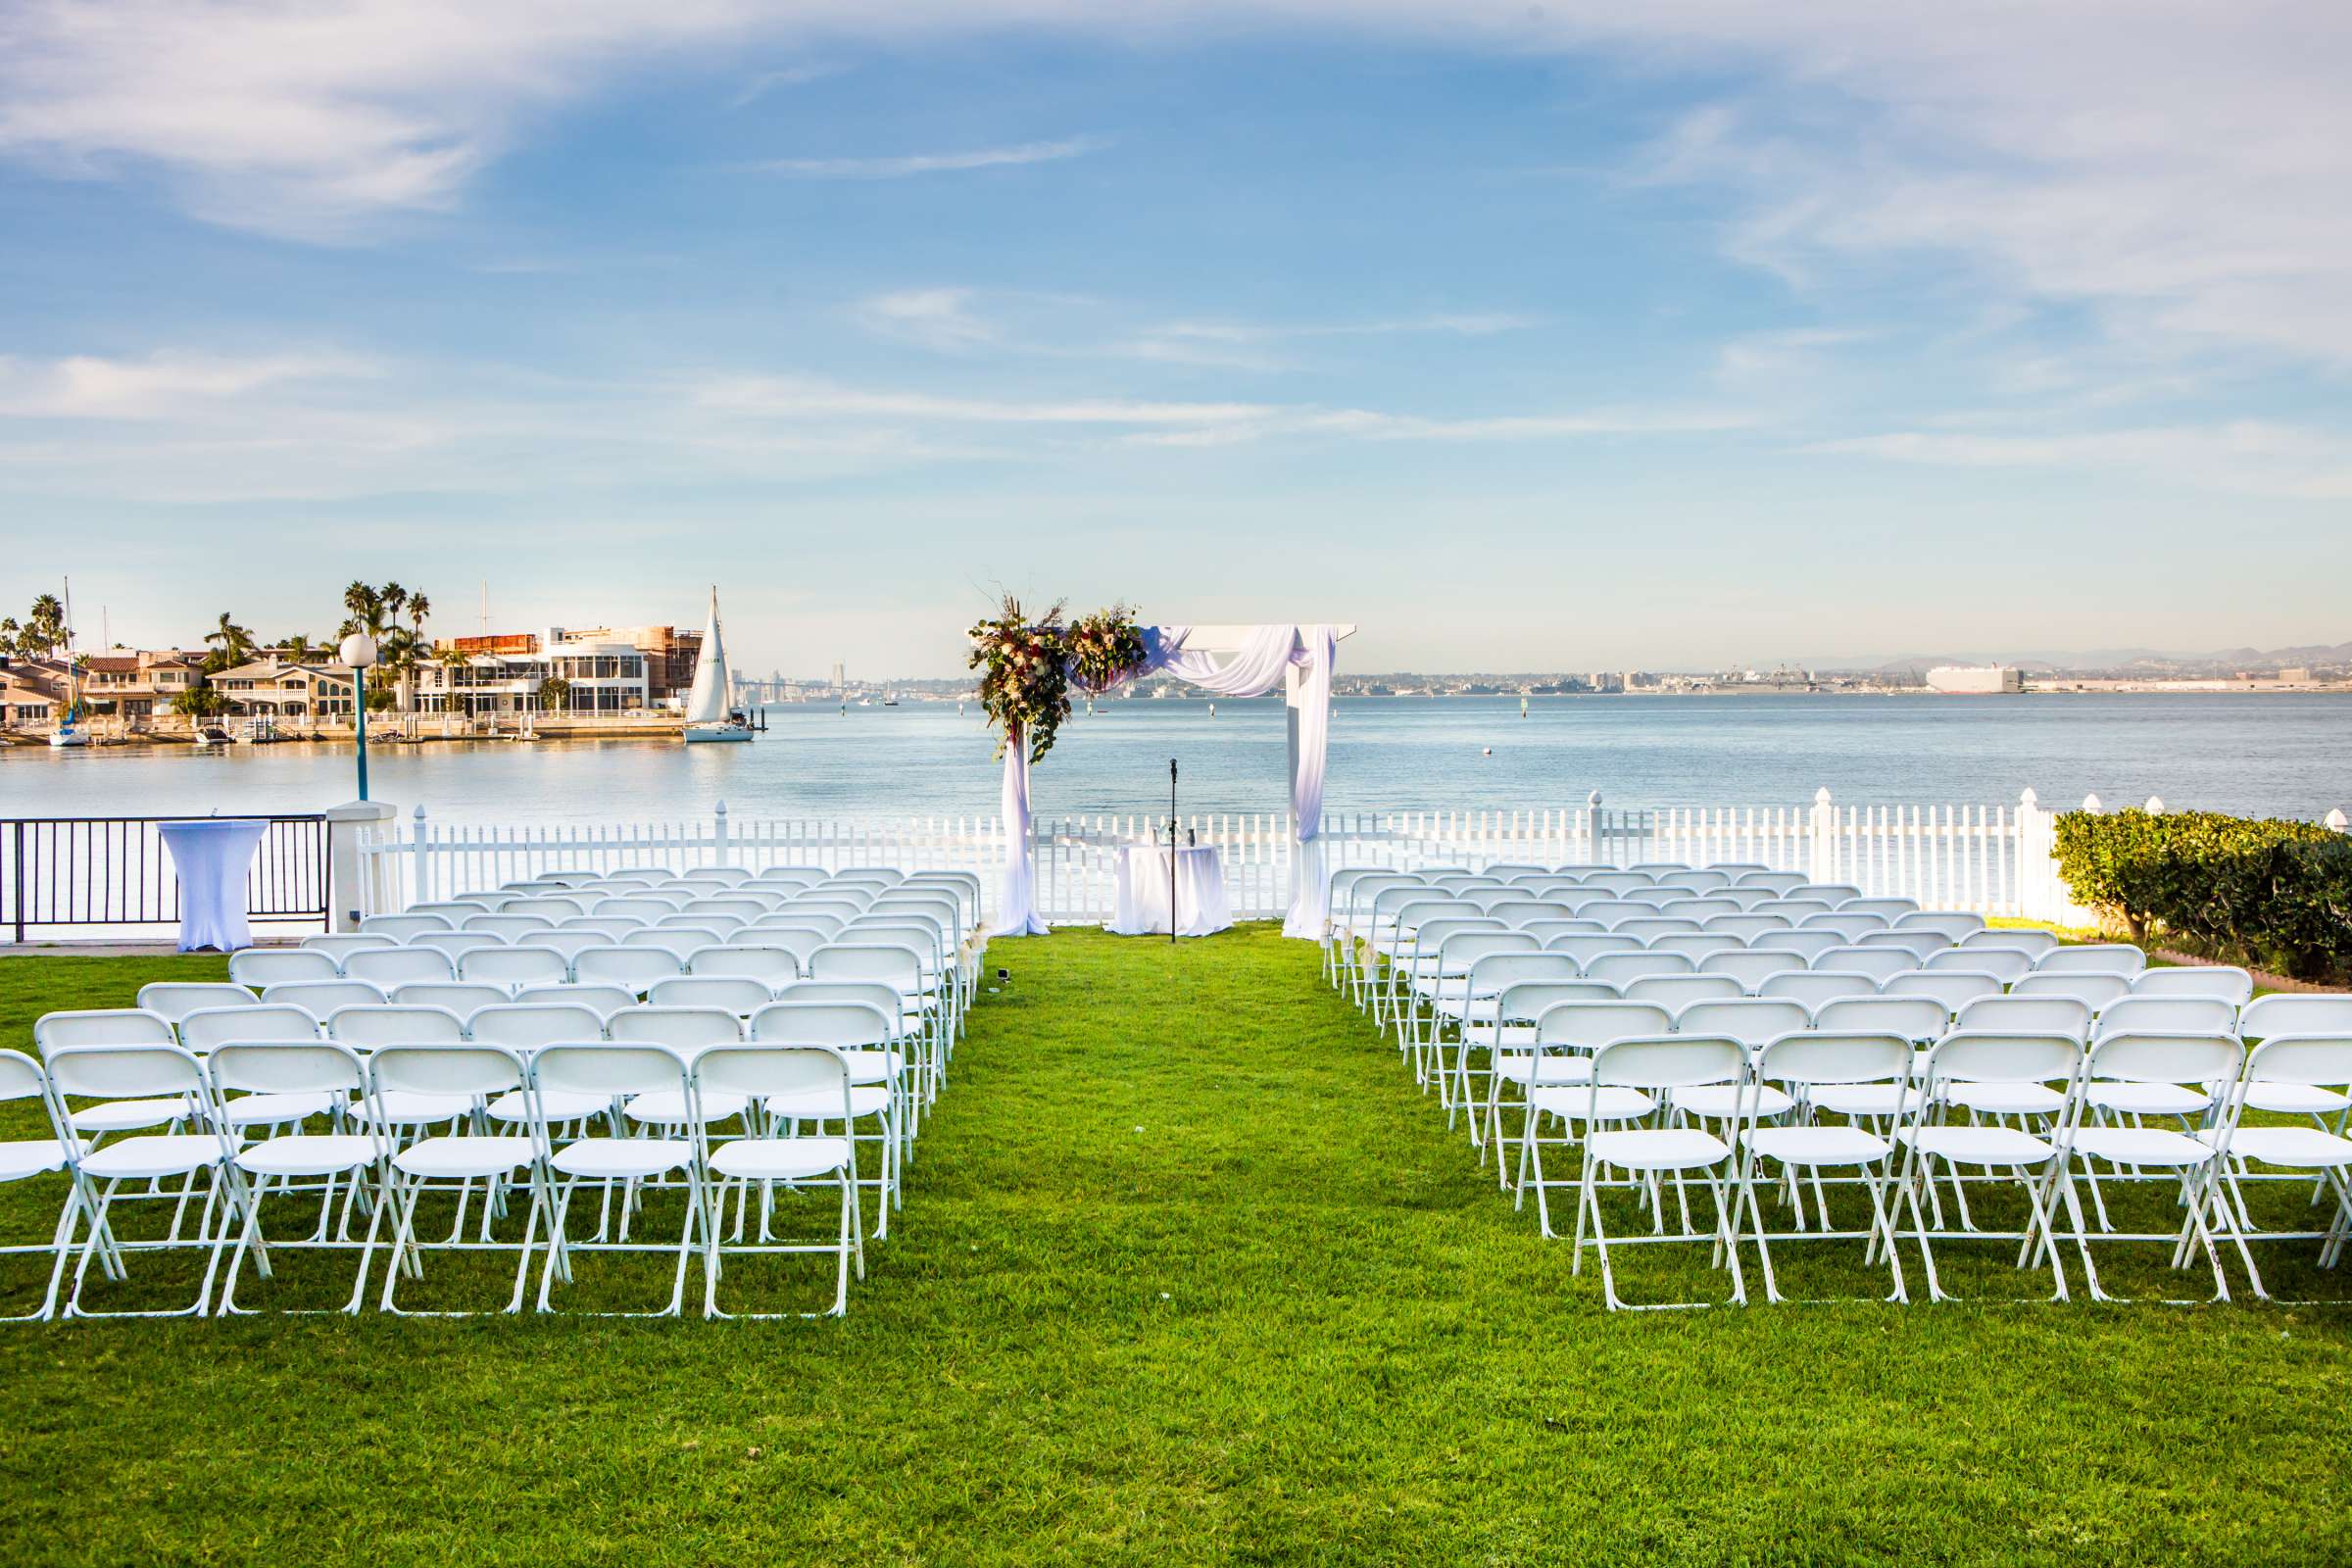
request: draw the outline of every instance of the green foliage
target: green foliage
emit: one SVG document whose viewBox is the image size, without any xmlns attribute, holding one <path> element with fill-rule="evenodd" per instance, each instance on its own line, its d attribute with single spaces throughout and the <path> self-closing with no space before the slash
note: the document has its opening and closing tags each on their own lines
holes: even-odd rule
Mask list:
<svg viewBox="0 0 2352 1568">
<path fill-rule="evenodd" d="M 2237 818 L 2217 813 L 2127 810 L 2112 813 L 2065 812 L 2055 822 L 2059 865 L 2078 902 L 2101 908 L 2127 925 L 2135 939 L 2154 932 L 2176 933 L 2210 951 L 2311 979 L 2341 974 L 2352 964 L 2352 840 L 2318 824 L 2290 820 Z"/>
<path fill-rule="evenodd" d="M 215 646 L 204 661 L 203 669 L 209 675 L 246 663 L 254 658 L 258 650 L 257 642 L 248 628 L 235 622 L 231 612 L 223 612 L 219 615 L 216 629 L 205 634 L 204 641 Z"/>
<path fill-rule="evenodd" d="M 561 710 L 565 707 L 571 683 L 562 675 L 548 675 L 538 685 L 538 698 L 541 709 L 551 711 Z"/>
<path fill-rule="evenodd" d="M 983 669 L 977 695 L 1002 738 L 996 756 L 1016 739 L 1025 739 L 1033 762 L 1050 751 L 1059 726 L 1070 714 L 1069 686 L 1095 693 L 1104 692 L 1141 666 L 1145 656 L 1142 633 L 1129 607 L 1119 604 L 1065 624 L 1060 601 L 1039 617 L 1027 616 L 1014 597 L 1005 595 L 998 616 L 975 624 L 968 632 L 973 646 L 966 666 Z"/>
<path fill-rule="evenodd" d="M 209 718 L 219 716 L 227 710 L 228 703 L 223 693 L 210 685 L 198 685 L 181 692 L 172 697 L 172 708 L 174 712 L 194 718 Z"/>
</svg>

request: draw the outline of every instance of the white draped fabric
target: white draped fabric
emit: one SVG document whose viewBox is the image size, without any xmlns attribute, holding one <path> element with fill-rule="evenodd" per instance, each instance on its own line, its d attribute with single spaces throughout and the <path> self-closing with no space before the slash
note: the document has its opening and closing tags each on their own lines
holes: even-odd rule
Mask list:
<svg viewBox="0 0 2352 1568">
<path fill-rule="evenodd" d="M 1177 848 L 1135 846 L 1122 852 L 1114 869 L 1114 914 L 1107 929 L 1118 935 L 1167 934 L 1172 920 L 1178 937 L 1202 937 L 1229 929 L 1233 918 L 1218 850 L 1212 846 Z M 1170 911 L 1171 890 L 1174 896 L 1173 916 Z"/>
<path fill-rule="evenodd" d="M 257 820 L 198 819 L 164 823 L 159 833 L 173 861 L 182 912 L 179 952 L 209 949 L 231 953 L 251 945 L 247 906 L 247 873 L 268 824 Z"/>
<path fill-rule="evenodd" d="M 1297 737 L 1296 765 L 1291 784 L 1291 808 L 1298 836 L 1291 900 L 1284 927 L 1285 936 L 1319 940 L 1328 910 L 1329 882 L 1318 840 L 1328 749 L 1331 684 L 1338 638 L 1333 627 L 1323 624 L 1272 624 L 1253 627 L 1239 651 L 1225 657 L 1186 649 L 1190 626 L 1144 627 L 1146 662 L 1139 674 L 1165 672 L 1222 697 L 1258 697 L 1283 684 Z M 1035 910 L 1028 760 L 1025 745 L 1015 736 L 1005 749 L 1002 809 L 1006 835 L 1006 856 L 999 912 L 1000 925 L 1008 934 L 1042 934 L 1048 927 Z"/>
</svg>

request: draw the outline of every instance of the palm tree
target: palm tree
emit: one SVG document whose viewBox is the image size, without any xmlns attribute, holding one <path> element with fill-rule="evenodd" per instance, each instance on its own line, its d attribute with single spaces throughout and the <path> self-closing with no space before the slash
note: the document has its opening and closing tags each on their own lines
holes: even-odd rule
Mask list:
<svg viewBox="0 0 2352 1568">
<path fill-rule="evenodd" d="M 206 659 L 205 667 L 208 672 L 216 672 L 247 662 L 257 650 L 251 631 L 234 621 L 231 612 L 223 612 L 219 616 L 216 630 L 206 633 L 204 641 L 220 645 Z"/>
<path fill-rule="evenodd" d="M 27 658 L 47 657 L 60 647 L 71 644 L 71 631 L 66 624 L 63 605 L 56 596 L 44 593 L 34 600 L 27 621 L 20 633 L 20 651 Z"/>
<path fill-rule="evenodd" d="M 226 710 L 228 704 L 224 694 L 216 688 L 206 685 L 193 687 L 174 695 L 172 706 L 174 711 L 192 718 L 206 718 L 218 716 Z"/>
<path fill-rule="evenodd" d="M 282 640 L 278 647 L 288 663 L 303 664 L 319 652 L 306 635 L 296 634 Z"/>
</svg>

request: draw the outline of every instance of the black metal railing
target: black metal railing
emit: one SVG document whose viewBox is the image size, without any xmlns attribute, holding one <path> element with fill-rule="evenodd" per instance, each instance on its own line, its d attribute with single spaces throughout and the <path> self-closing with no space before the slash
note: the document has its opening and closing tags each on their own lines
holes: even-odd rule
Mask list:
<svg viewBox="0 0 2352 1568">
<path fill-rule="evenodd" d="M 160 829 L 177 817 L 0 818 L 0 915 L 15 942 L 24 942 L 29 932 L 61 927 L 176 925 L 181 917 L 178 880 Z M 325 818 L 316 813 L 220 818 L 267 823 L 247 877 L 247 915 L 254 922 L 323 922 L 330 899 L 331 846 Z"/>
</svg>

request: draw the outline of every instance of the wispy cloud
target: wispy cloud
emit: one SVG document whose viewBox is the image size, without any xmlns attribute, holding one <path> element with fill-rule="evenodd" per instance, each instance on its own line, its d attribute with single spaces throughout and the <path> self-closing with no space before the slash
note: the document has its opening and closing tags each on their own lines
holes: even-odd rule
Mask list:
<svg viewBox="0 0 2352 1568">
<path fill-rule="evenodd" d="M 356 357 L 320 354 L 220 357 L 165 351 L 132 360 L 81 355 L 38 361 L 0 357 L 0 416 L 53 419 L 154 419 L 187 416 L 192 411 L 292 384 L 375 375 L 375 366 Z"/>
<path fill-rule="evenodd" d="M 1113 397 L 1033 400 L 954 397 L 918 391 L 854 388 L 820 380 L 766 376 L 731 376 L 705 381 L 692 388 L 691 398 L 700 408 L 794 418 L 876 417 L 983 423 L 1067 425 L 1217 424 L 1262 418 L 1276 411 L 1268 405 L 1245 403 L 1163 402 Z"/>
<path fill-rule="evenodd" d="M 764 161 L 746 166 L 753 171 L 804 178 L 858 180 L 891 180 L 936 173 L 1034 165 L 1077 158 L 1106 147 L 1108 142 L 1093 135 L 940 153 L 858 157 L 790 158 Z"/>
<path fill-rule="evenodd" d="M 756 76 L 726 102 L 730 110 L 742 109 L 780 88 L 808 84 L 844 74 L 848 68 L 840 63 L 816 61 L 766 72 Z"/>
<path fill-rule="evenodd" d="M 958 352 L 993 346 L 1003 342 L 1003 334 L 995 323 L 976 315 L 971 308 L 975 291 L 968 288 L 932 288 L 897 291 L 873 296 L 859 303 L 856 312 L 860 322 L 876 334 L 946 352 Z"/>
<path fill-rule="evenodd" d="M 2148 426 L 2065 433 L 2011 433 L 1936 430 L 1904 430 L 1814 443 L 1803 451 L 1948 467 L 2101 469 L 2224 492 L 2293 499 L 2334 501 L 2352 499 L 2352 441 L 2340 433 L 2257 420 L 2236 420 L 2219 424 Z"/>
</svg>

